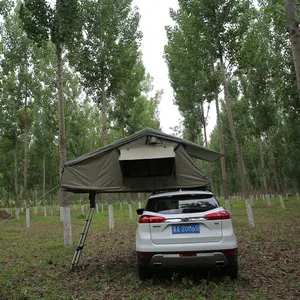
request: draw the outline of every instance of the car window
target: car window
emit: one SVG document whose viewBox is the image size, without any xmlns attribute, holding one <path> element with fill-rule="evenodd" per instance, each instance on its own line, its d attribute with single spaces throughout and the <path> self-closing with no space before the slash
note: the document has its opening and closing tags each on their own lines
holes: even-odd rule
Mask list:
<svg viewBox="0 0 300 300">
<path fill-rule="evenodd" d="M 158 197 L 149 199 L 146 208 L 147 211 L 156 212 L 166 214 L 177 214 L 198 212 L 202 212 L 214 209 L 219 207 L 219 203 L 213 195 L 201 194 L 190 194 L 186 195 L 178 195 Z"/>
</svg>

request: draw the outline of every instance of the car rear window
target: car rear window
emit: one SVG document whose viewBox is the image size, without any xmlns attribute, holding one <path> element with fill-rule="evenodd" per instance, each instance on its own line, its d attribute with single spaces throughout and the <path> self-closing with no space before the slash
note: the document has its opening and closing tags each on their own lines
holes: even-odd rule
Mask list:
<svg viewBox="0 0 300 300">
<path fill-rule="evenodd" d="M 166 196 L 154 198 L 150 198 L 146 206 L 146 210 L 148 211 L 166 214 L 175 214 L 190 213 L 203 212 L 214 209 L 219 207 L 219 203 L 213 195 L 199 194 L 189 194 L 187 195 L 178 195 Z"/>
</svg>

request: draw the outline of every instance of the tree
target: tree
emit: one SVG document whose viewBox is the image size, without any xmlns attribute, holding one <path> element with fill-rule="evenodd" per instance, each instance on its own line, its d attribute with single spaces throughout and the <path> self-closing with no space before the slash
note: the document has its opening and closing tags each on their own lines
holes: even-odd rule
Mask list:
<svg viewBox="0 0 300 300">
<path fill-rule="evenodd" d="M 137 9 L 131 7 L 132 0 L 118 1 L 104 0 L 100 1 L 90 0 L 83 3 L 83 33 L 80 45 L 79 51 L 70 56 L 71 62 L 81 74 L 82 82 L 86 92 L 101 109 L 102 132 L 104 145 L 108 144 L 108 134 L 107 130 L 108 120 L 107 112 L 112 101 L 126 113 L 133 100 L 133 98 L 138 92 L 138 86 L 139 82 L 142 78 L 139 74 L 144 72 L 138 62 L 139 56 L 138 48 L 141 34 L 138 30 L 138 26 L 140 17 Z M 113 229 L 113 207 L 109 195 L 109 220 L 110 228 Z M 133 87 L 126 87 L 131 79 Z"/>
<path fill-rule="evenodd" d="M 251 8 L 248 1 L 237 1 L 233 0 L 227 1 L 189 1 L 183 0 L 179 2 L 179 10 L 175 12 L 171 10 L 171 17 L 177 24 L 174 30 L 174 35 L 168 34 L 169 44 L 178 39 L 177 45 L 184 44 L 181 48 L 181 55 L 177 55 L 177 61 L 178 65 L 188 56 L 189 62 L 185 61 L 186 72 L 175 72 L 176 68 L 176 64 L 169 65 L 170 75 L 172 79 L 172 73 L 176 73 L 177 79 L 183 81 L 182 85 L 178 87 L 187 91 L 185 98 L 194 97 L 195 93 L 195 86 L 199 87 L 196 94 L 198 97 L 197 101 L 201 103 L 205 99 L 212 99 L 215 95 L 215 88 L 209 88 L 210 84 L 202 86 L 204 80 L 211 77 L 202 75 L 203 70 L 209 70 L 212 75 L 214 68 L 218 63 L 220 70 L 220 75 L 224 89 L 226 108 L 232 138 L 234 142 L 238 168 L 242 185 L 243 193 L 245 197 L 249 222 L 250 226 L 254 227 L 254 222 L 251 207 L 249 203 L 249 193 L 243 166 L 243 159 L 238 138 L 237 137 L 231 110 L 231 100 L 228 82 L 230 68 L 228 68 L 225 64 L 232 68 L 236 63 L 236 53 L 238 48 L 246 33 L 249 22 L 253 16 Z M 170 50 L 166 49 L 166 52 L 172 55 L 174 51 L 179 51 L 174 47 Z M 205 54 L 208 59 L 205 64 L 206 68 L 200 67 L 204 60 Z M 195 101 L 187 101 L 194 107 Z"/>
<path fill-rule="evenodd" d="M 7 113 L 7 118 L 14 124 L 5 134 L 13 142 L 15 151 L 15 174 L 14 178 L 15 184 L 16 210 L 18 215 L 18 194 L 17 169 L 18 171 L 17 160 L 18 130 L 23 133 L 24 151 L 23 175 L 24 189 L 24 194 L 26 202 L 26 228 L 30 227 L 30 203 L 28 191 L 28 134 L 30 122 L 29 114 L 29 110 L 32 104 L 31 92 L 32 82 L 32 74 L 28 69 L 31 62 L 34 49 L 33 44 L 25 35 L 21 28 L 17 14 L 20 7 L 16 6 L 15 10 L 5 16 L 5 22 L 2 34 L 3 36 L 3 43 L 2 54 L 4 58 L 2 65 L 3 76 L 9 81 L 4 83 L 4 90 L 7 90 L 3 95 L 3 100 L 6 104 L 5 113 L 9 112 L 8 107 L 12 104 L 13 111 L 11 117 Z M 11 129 L 15 130 L 13 135 Z M 17 116 L 15 111 L 18 111 Z M 9 124 L 5 123 L 4 126 Z"/>
<path fill-rule="evenodd" d="M 24 0 L 21 6 L 20 13 L 20 17 L 23 23 L 24 29 L 29 37 L 39 45 L 43 45 L 51 40 L 55 46 L 55 50 L 57 58 L 57 86 L 58 94 L 59 116 L 59 143 L 60 163 L 59 174 L 62 174 L 63 169 L 66 158 L 66 139 L 65 134 L 64 111 L 63 86 L 62 75 L 62 55 L 65 46 L 72 50 L 71 46 L 81 33 L 81 25 L 80 21 L 81 19 L 79 3 L 77 0 L 56 0 L 56 4 L 54 10 L 46 0 Z M 70 246 L 73 244 L 72 239 L 72 234 L 69 203 L 67 194 L 62 188 L 60 191 L 60 204 L 62 208 L 64 227 L 64 242 L 65 246 Z"/>
<path fill-rule="evenodd" d="M 297 82 L 299 99 L 300 99 L 300 32 L 299 23 L 297 19 L 296 6 L 295 8 L 294 0 L 285 0 L 285 4 L 286 14 L 288 29 L 291 45 L 293 56 L 295 69 L 297 78 Z"/>
</svg>

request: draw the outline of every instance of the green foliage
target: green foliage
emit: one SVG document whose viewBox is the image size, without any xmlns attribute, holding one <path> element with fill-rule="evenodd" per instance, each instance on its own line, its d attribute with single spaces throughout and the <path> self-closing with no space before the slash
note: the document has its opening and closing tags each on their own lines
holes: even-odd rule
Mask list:
<svg viewBox="0 0 300 300">
<path fill-rule="evenodd" d="M 66 45 L 70 47 L 76 39 L 80 36 L 81 18 L 79 3 L 77 0 L 57 0 L 54 8 L 52 8 L 49 2 L 45 0 L 25 0 L 21 5 L 19 17 L 22 21 L 24 29 L 28 36 L 39 45 L 44 45 L 46 41 L 51 40 L 55 45 L 58 52 L 62 51 L 62 47 Z"/>
</svg>

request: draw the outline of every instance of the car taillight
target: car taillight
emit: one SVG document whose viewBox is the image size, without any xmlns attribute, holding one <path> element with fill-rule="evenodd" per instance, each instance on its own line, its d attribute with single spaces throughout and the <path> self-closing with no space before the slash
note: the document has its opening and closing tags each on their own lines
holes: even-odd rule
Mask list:
<svg viewBox="0 0 300 300">
<path fill-rule="evenodd" d="M 231 218 L 229 213 L 226 211 L 220 211 L 222 212 L 218 212 L 205 215 L 205 218 L 208 220 L 220 220 L 229 219 Z"/>
<path fill-rule="evenodd" d="M 231 250 L 223 251 L 223 253 L 227 256 L 229 256 L 236 255 L 237 251 L 234 249 L 235 250 Z"/>
<path fill-rule="evenodd" d="M 198 255 L 195 253 L 180 253 L 180 257 L 194 257 Z"/>
<path fill-rule="evenodd" d="M 164 217 L 156 216 L 155 216 L 144 215 L 139 218 L 139 223 L 160 223 L 164 221 L 165 219 Z"/>
<path fill-rule="evenodd" d="M 139 253 L 139 258 L 143 259 L 147 259 L 152 258 L 153 254 L 149 253 Z"/>
</svg>

